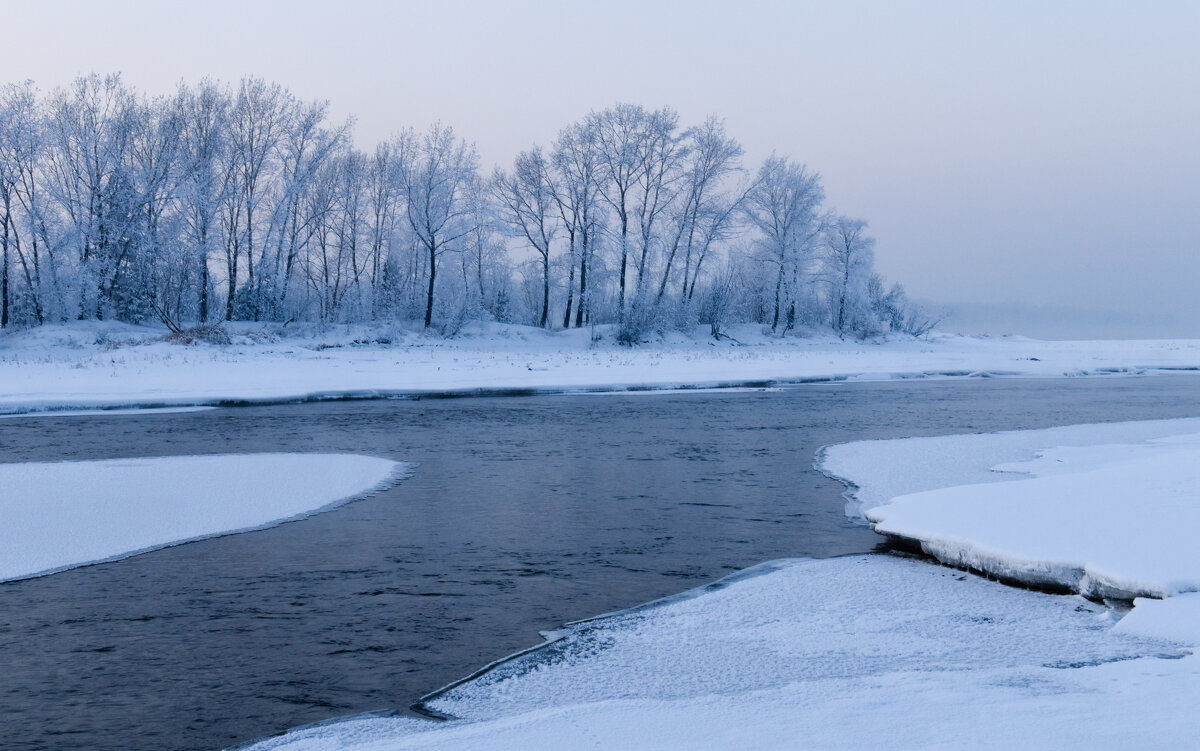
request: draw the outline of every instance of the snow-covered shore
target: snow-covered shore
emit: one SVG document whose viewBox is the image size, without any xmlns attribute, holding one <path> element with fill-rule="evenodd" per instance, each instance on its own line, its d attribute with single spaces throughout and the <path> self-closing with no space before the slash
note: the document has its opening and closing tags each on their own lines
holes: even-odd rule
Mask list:
<svg viewBox="0 0 1200 751">
<path fill-rule="evenodd" d="M 244 454 L 85 461 L 0 464 L 0 581 L 31 577 L 96 562 L 112 560 L 187 541 L 266 527 L 311 514 L 367 494 L 400 478 L 407 466 L 390 460 L 346 454 Z"/>
<path fill-rule="evenodd" d="M 827 448 L 821 469 L 850 483 L 849 516 L 871 520 L 883 532 L 915 540 L 950 563 L 1099 595 L 1170 595 L 1164 600 L 1138 598 L 1129 614 L 1079 597 L 1028 592 L 924 561 L 878 556 L 772 562 L 695 593 L 548 633 L 550 643 L 431 698 L 427 708 L 459 718 L 446 724 L 408 718 L 362 718 L 294 731 L 254 747 L 295 751 L 467 748 L 860 748 L 876 744 L 902 748 L 1054 748 L 1092 744 L 1103 747 L 1180 747 L 1200 735 L 1192 710 L 1200 681 L 1200 559 L 1188 544 L 1188 532 L 1200 518 L 1200 419 L 1066 427 L 1040 431 L 863 442 Z M 0 334 L 0 414 L 70 409 L 196 405 L 360 396 L 504 391 L 557 392 L 929 377 L 1132 375 L 1200 370 L 1200 341 L 1063 342 L 947 336 L 862 343 L 825 338 L 773 339 L 751 329 L 730 332 L 738 341 L 672 337 L 630 349 L 583 331 L 550 333 L 519 327 L 484 327 L 447 341 L 409 332 L 342 329 L 287 334 L 254 325 L 233 326 L 231 344 L 184 346 L 157 340 L 162 331 L 88 323 Z M 43 566 L 35 573 L 219 532 L 175 536 Z M 223 532 L 262 526 L 267 520 L 225 525 Z M 132 518 L 154 517 L 152 507 L 121 511 Z M 275 513 L 273 520 L 308 512 Z"/>
<path fill-rule="evenodd" d="M 1164 638 L 1133 626 L 1113 628 L 1114 614 L 1081 598 L 1027 592 L 918 561 L 880 556 L 856 556 L 842 559 L 779 561 L 761 574 L 654 608 L 563 629 L 550 646 L 511 662 L 434 700 L 432 708 L 460 718 L 446 723 L 400 718 L 361 718 L 299 730 L 253 745 L 254 751 L 392 751 L 420 749 L 686 749 L 1039 748 L 1165 748 L 1186 746 L 1198 728 L 1191 708 L 1200 685 L 1200 664 L 1188 649 L 1200 641 L 1200 629 Z"/>
<path fill-rule="evenodd" d="M 1098 597 L 1162 597 L 1200 590 L 1200 560 L 1190 531 L 1200 525 L 1200 419 L 1182 419 L 1095 425 L 978 435 L 858 442 L 828 448 L 821 459 L 824 471 L 855 483 L 854 495 L 865 517 L 879 533 L 912 541 L 941 562 L 1040 587 L 1054 587 Z"/>
<path fill-rule="evenodd" d="M 1192 705 L 1200 694 L 1200 593 L 1136 600 L 1128 612 L 1074 596 L 1030 592 L 926 562 L 889 556 L 777 561 L 676 598 L 548 633 L 548 644 L 429 698 L 425 708 L 459 718 L 444 724 L 406 718 L 361 718 L 291 732 L 253 746 L 256 751 L 539 748 L 1105 748 L 1190 747 L 1200 730 Z M 1179 458 L 1194 449 L 1200 419 L 1079 426 L 1039 431 L 851 443 L 826 449 L 822 468 L 854 484 L 851 509 L 865 508 L 867 517 L 892 506 L 920 505 L 922 497 L 945 493 L 944 503 L 921 507 L 920 522 L 935 530 L 952 529 L 962 515 L 992 522 L 970 530 L 999 531 L 1008 541 L 1034 541 L 1046 564 L 1069 558 L 1080 538 L 1090 539 L 1087 519 L 1141 520 L 1143 534 L 1097 538 L 1119 550 L 1109 563 L 1113 573 L 1144 560 L 1158 564 L 1156 574 L 1172 579 L 1172 566 L 1194 566 L 1200 557 L 1186 544 L 1193 526 L 1170 515 L 1200 503 L 1196 461 Z M 1120 490 L 1139 490 L 1096 472 L 1154 479 L 1155 494 L 1130 497 Z M 1024 517 L 1026 484 L 1054 480 L 1055 487 L 1036 496 L 1043 513 Z M 1089 533 L 1051 526 L 1052 535 L 1041 535 L 1041 524 L 1056 515 L 1072 518 Z M 985 504 L 974 503 L 974 494 L 990 488 Z"/>
<path fill-rule="evenodd" d="M 522 326 L 474 323 L 452 340 L 426 336 L 414 331 L 364 327 L 300 328 L 266 324 L 229 324 L 230 343 L 182 345 L 162 341 L 165 330 L 104 322 L 81 322 L 0 333 L 0 414 L 47 410 L 204 405 L 438 393 L 561 392 L 924 377 L 1013 376 L 1046 377 L 1200 371 L 1200 340 L 1053 342 L 1014 337 L 976 338 L 953 335 L 847 342 L 827 335 L 781 338 L 766 336 L 758 326 L 739 326 L 718 342 L 701 330 L 689 337 L 676 333 L 634 348 L 619 346 L 606 328 L 549 332 Z"/>
</svg>

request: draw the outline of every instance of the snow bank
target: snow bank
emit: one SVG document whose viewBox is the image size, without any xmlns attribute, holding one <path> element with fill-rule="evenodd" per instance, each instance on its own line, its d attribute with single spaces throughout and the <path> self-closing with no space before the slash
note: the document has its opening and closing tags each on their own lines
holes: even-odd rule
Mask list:
<svg viewBox="0 0 1200 751">
<path fill-rule="evenodd" d="M 856 443 L 828 448 L 821 463 L 827 473 L 852 480 L 857 487 L 852 494 L 877 532 L 918 542 L 923 550 L 943 562 L 1042 587 L 1059 587 L 1097 597 L 1160 597 L 1200 589 L 1200 560 L 1192 534 L 1200 525 L 1200 420 L 1170 420 L 1083 426 L 1036 431 Z M 1108 443 L 1117 439 L 1141 443 Z"/>
<path fill-rule="evenodd" d="M 473 324 L 453 339 L 427 337 L 418 332 L 360 326 L 319 329 L 242 324 L 228 325 L 232 344 L 182 346 L 161 341 L 162 330 L 104 322 L 76 322 L 0 334 L 0 413 L 106 407 L 204 405 L 440 393 L 471 393 L 511 390 L 554 393 L 610 389 L 764 385 L 830 380 L 882 380 L 913 377 L 1056 376 L 1200 371 L 1200 340 L 1049 342 L 1014 337 L 990 338 L 936 335 L 927 340 L 843 341 L 828 335 L 771 337 L 752 325 L 733 328 L 732 339 L 715 340 L 699 331 L 693 335 L 670 334 L 634 348 L 619 346 L 608 327 L 553 332 L 513 325 Z"/>
<path fill-rule="evenodd" d="M 944 562 L 1039 586 L 1060 586 L 1089 595 L 1105 597 L 1161 597 L 1200 589 L 1200 557 L 1196 551 L 1195 530 L 1200 529 L 1200 433 L 1170 441 L 1151 444 L 1050 449 L 1035 461 L 1003 466 L 1006 471 L 1026 471 L 1035 478 L 1007 483 L 962 486 L 897 497 L 891 503 L 868 510 L 865 515 L 879 533 L 920 541 L 922 549 Z"/>
<path fill-rule="evenodd" d="M 0 464 L 0 581 L 30 577 L 95 562 L 116 559 L 186 541 L 269 526 L 328 508 L 386 485 L 399 477 L 405 466 L 385 459 L 353 455 L 293 454 L 259 454 L 174 457 L 72 462 Z"/>
<path fill-rule="evenodd" d="M 692 593 L 548 634 L 549 644 L 500 663 L 477 677 L 430 695 L 424 708 L 458 718 L 442 724 L 403 718 L 359 718 L 295 731 L 254 745 L 256 751 L 579 748 L 750 749 L 964 748 L 1009 749 L 1191 747 L 1200 731 L 1193 707 L 1200 683 L 1200 592 L 1159 600 L 1136 599 L 1128 616 L 1078 596 L 1030 592 L 912 559 L 884 555 L 768 563 Z M 831 447 L 824 452 L 822 468 L 851 482 L 872 515 L 907 513 L 965 548 L 983 550 L 969 535 L 996 535 L 1008 564 L 1023 555 L 1050 568 L 1075 556 L 1084 561 L 1081 577 L 1118 586 L 1155 584 L 1173 592 L 1189 584 L 1196 568 L 1187 546 L 1200 493 L 1200 420 L 1173 420 L 969 436 L 882 441 Z M 959 524 L 969 525 L 961 539 L 943 532 Z M 881 506 L 900 489 L 918 493 Z"/>
<path fill-rule="evenodd" d="M 1200 432 L 1200 418 L 1077 425 L 1046 429 L 852 442 L 823 448 L 817 464 L 820 470 L 852 487 L 847 493 L 847 515 L 862 520 L 864 510 L 887 504 L 893 497 L 954 486 L 1021 479 L 1020 468 L 996 466 L 1031 460 L 1048 447 L 1082 447 L 1145 441 L 1177 435 Z"/>
<path fill-rule="evenodd" d="M 1186 653 L 1179 645 L 1140 634 L 1113 630 L 1111 611 L 1077 597 L 1029 593 L 921 562 L 882 556 L 781 562 L 762 568 L 763 573 L 656 606 L 555 632 L 551 645 L 511 661 L 433 700 L 431 708 L 463 718 L 444 724 L 401 718 L 362 718 L 300 730 L 258 743 L 255 751 L 306 751 L 410 749 L 645 748 L 1024 748 L 1176 746 L 1193 738 L 1198 726 L 1191 707 L 1200 684 L 1200 664 Z M 1167 680 L 1147 680 L 1163 672 Z"/>
</svg>

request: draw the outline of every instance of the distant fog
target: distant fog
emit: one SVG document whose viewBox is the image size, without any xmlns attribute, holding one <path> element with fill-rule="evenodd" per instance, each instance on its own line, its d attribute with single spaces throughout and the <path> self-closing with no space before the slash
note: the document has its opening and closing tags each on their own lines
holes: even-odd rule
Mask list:
<svg viewBox="0 0 1200 751">
<path fill-rule="evenodd" d="M 1039 306 L 1019 304 L 955 303 L 941 303 L 923 300 L 922 305 L 945 315 L 937 329 L 947 332 L 975 335 L 1001 336 L 1014 334 L 1048 340 L 1097 339 L 1200 338 L 1200 319 L 1167 312 L 1135 312 L 1062 306 Z"/>
</svg>

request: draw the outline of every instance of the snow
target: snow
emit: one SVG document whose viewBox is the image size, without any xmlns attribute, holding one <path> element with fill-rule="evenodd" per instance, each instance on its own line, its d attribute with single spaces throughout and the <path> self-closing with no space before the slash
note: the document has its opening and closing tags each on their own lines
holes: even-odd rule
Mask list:
<svg viewBox="0 0 1200 751">
<path fill-rule="evenodd" d="M 255 745 L 255 751 L 306 751 L 410 749 L 643 748 L 1024 748 L 1177 746 L 1199 729 L 1192 707 L 1200 679 L 1200 660 L 1177 642 L 1113 629 L 1114 612 L 1079 597 L 1026 592 L 916 560 L 882 556 L 857 556 L 837 559 L 779 561 L 719 586 L 599 621 L 581 623 L 553 634 L 549 647 L 521 656 L 431 701 L 432 708 L 462 718 L 441 724 L 404 718 L 361 718 L 299 730 Z"/>
<path fill-rule="evenodd" d="M 426 698 L 425 708 L 457 719 L 442 724 L 405 718 L 361 718 L 302 729 L 254 745 L 255 751 L 578 748 L 942 748 L 1185 747 L 1194 745 L 1200 726 L 1193 709 L 1200 686 L 1200 592 L 1176 594 L 1164 600 L 1137 598 L 1129 611 L 1082 598 L 1023 590 L 919 560 L 891 555 L 771 562 L 689 593 L 545 634 L 549 642 Z M 820 461 L 824 471 L 853 483 L 853 496 L 869 516 L 918 508 L 921 523 L 964 546 L 983 547 L 967 533 L 958 538 L 946 532 L 963 518 L 974 523 L 969 534 L 999 534 L 1004 555 L 1049 568 L 1086 551 L 1083 571 L 1116 584 L 1162 585 L 1164 595 L 1183 591 L 1195 568 L 1187 543 L 1195 513 L 1200 420 L 1169 420 L 993 434 L 862 442 L 827 448 Z"/>
<path fill-rule="evenodd" d="M 1200 646 L 1200 593 L 1189 593 L 1160 600 L 1139 598 L 1135 600 L 1133 610 L 1114 627 L 1115 631 Z"/>
<path fill-rule="evenodd" d="M 674 332 L 633 348 L 617 345 L 608 327 L 551 332 L 517 325 L 472 324 L 450 340 L 398 328 L 283 326 L 275 324 L 227 324 L 232 344 L 186 346 L 162 341 L 163 330 L 108 322 L 76 322 L 0 333 L 0 413 L 109 407 L 211 405 L 242 402 L 275 402 L 324 398 L 410 395 L 434 392 L 470 393 L 512 390 L 553 393 L 609 389 L 765 385 L 827 380 L 881 380 L 918 377 L 1053 376 L 1133 374 L 1200 371 L 1200 340 L 1049 342 L 1016 337 L 982 338 L 938 334 L 925 339 L 843 341 L 829 335 L 772 337 L 753 325 L 732 328 L 729 339 L 715 340 L 701 329 L 688 336 Z"/>
<path fill-rule="evenodd" d="M 0 419 L 7 419 L 29 417 L 60 417 L 93 416 L 101 415 L 106 416 L 137 415 L 141 416 L 150 415 L 187 413 L 212 410 L 217 408 L 208 406 L 196 406 L 192 407 L 131 408 L 127 409 L 77 410 L 62 410 L 22 413 L 0 414 Z"/>
<path fill-rule="evenodd" d="M 256 745 L 260 751 L 345 749 L 706 748 L 946 748 L 1177 747 L 1193 745 L 1200 728 L 1193 709 L 1200 685 L 1200 599 L 1200 573 L 1186 546 L 1200 492 L 1200 419 L 848 444 L 825 449 L 820 467 L 852 484 L 847 512 L 928 544 L 951 562 L 1092 593 L 1138 595 L 1129 614 L 1079 597 L 1025 591 L 923 561 L 886 556 L 772 562 L 697 591 L 546 634 L 550 641 L 429 698 L 427 707 L 459 719 L 444 723 L 400 717 L 362 717 L 301 729 Z M 160 330 L 92 322 L 0 333 L 0 413 L 127 407 L 155 408 L 328 398 L 519 391 L 538 393 L 779 385 L 812 381 L 968 377 L 1131 375 L 1200 371 L 1200 340 L 1057 342 L 936 335 L 924 340 L 843 341 L 826 336 L 773 338 L 750 326 L 729 331 L 735 341 L 671 334 L 632 349 L 617 346 L 606 329 L 559 332 L 477 323 L 449 341 L 410 331 L 360 327 L 294 328 L 230 325 L 232 344 L 184 346 L 159 341 Z M 0 466 L 0 579 L 33 575 L 203 536 L 261 527 L 367 492 L 396 476 L 399 465 L 370 457 L 266 455 Z M 118 507 L 90 504 L 63 488 L 79 488 Z M 232 497 L 212 486 L 212 477 L 231 478 Z"/>
<path fill-rule="evenodd" d="M 826 470 L 838 475 L 857 472 L 870 490 L 865 515 L 877 532 L 919 542 L 922 549 L 942 562 L 1037 586 L 1058 587 L 1100 597 L 1161 597 L 1200 589 L 1200 556 L 1196 555 L 1193 534 L 1200 522 L 1200 420 L 1174 420 L 937 439 L 907 439 L 888 443 L 890 462 L 878 455 L 882 446 L 863 443 L 839 447 L 826 454 Z M 905 485 L 918 487 L 877 506 L 881 488 L 897 489 L 890 474 L 903 472 L 896 460 L 902 454 L 919 466 L 919 457 L 934 456 Z M 980 468 L 995 461 L 988 449 L 1001 447 L 1007 452 L 1040 445 L 1035 459 L 998 463 L 991 469 L 1009 482 L 977 482 Z M 1109 444 L 1101 442 L 1123 435 L 1141 442 Z"/>
<path fill-rule="evenodd" d="M 405 465 L 379 458 L 340 454 L 256 454 L 147 458 L 94 461 L 0 464 L 0 581 L 31 577 L 100 561 L 112 560 L 191 540 L 266 527 L 320 511 L 377 490 L 399 478 Z"/>
<path fill-rule="evenodd" d="M 1200 432 L 1200 418 L 1077 425 L 1045 429 L 851 442 L 823 448 L 817 467 L 827 474 L 850 485 L 851 489 L 847 494 L 847 515 L 862 520 L 864 510 L 887 504 L 893 497 L 954 486 L 1021 479 L 1021 470 L 1010 465 L 1034 459 L 1041 450 L 1051 447 L 1085 447 L 1148 441 L 1178 435 Z"/>
</svg>

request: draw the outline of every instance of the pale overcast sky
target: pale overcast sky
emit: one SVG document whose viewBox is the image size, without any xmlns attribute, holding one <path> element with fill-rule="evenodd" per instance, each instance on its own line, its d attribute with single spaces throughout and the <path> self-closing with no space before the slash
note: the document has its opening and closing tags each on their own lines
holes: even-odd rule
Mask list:
<svg viewBox="0 0 1200 751">
<path fill-rule="evenodd" d="M 253 2 L 3 0 L 0 81 L 35 80 L 44 91 L 63 85 L 78 73 L 122 71 L 129 82 L 148 93 L 168 93 L 178 81 L 256 75 L 279 82 L 304 98 L 328 98 L 339 117 L 357 116 L 356 141 L 365 148 L 401 127 L 442 120 L 476 143 L 486 165 L 506 161 L 533 141 L 548 143 L 563 124 L 620 100 L 676 108 L 688 123 L 719 113 L 746 147 L 750 167 L 776 149 L 823 173 L 830 206 L 871 221 L 881 271 L 921 299 L 1044 308 L 1043 317 L 1059 319 L 1057 335 L 1096 335 L 1104 311 L 1117 311 L 1123 334 L 1200 336 L 1200 2 L 649 2 Z"/>
</svg>

